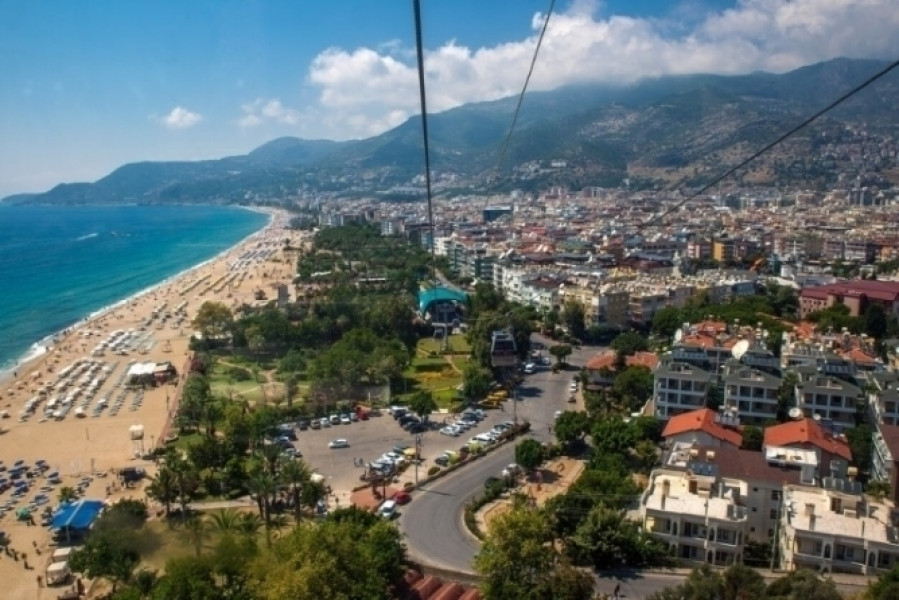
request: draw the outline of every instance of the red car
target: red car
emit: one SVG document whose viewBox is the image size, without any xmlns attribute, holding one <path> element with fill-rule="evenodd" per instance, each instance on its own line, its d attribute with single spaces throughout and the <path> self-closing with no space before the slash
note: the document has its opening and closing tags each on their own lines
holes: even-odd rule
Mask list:
<svg viewBox="0 0 899 600">
<path fill-rule="evenodd" d="M 392 499 L 399 505 L 404 505 L 411 501 L 411 496 L 408 492 L 404 491 L 399 491 L 394 494 Z"/>
</svg>

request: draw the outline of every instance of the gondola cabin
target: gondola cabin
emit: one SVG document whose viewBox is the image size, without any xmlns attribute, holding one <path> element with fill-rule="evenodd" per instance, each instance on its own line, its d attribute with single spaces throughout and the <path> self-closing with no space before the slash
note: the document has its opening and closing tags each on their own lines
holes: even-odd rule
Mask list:
<svg viewBox="0 0 899 600">
<path fill-rule="evenodd" d="M 509 332 L 503 331 L 495 331 L 492 333 L 491 348 L 491 365 L 495 368 L 510 368 L 515 366 L 517 361 L 515 340 Z"/>
</svg>

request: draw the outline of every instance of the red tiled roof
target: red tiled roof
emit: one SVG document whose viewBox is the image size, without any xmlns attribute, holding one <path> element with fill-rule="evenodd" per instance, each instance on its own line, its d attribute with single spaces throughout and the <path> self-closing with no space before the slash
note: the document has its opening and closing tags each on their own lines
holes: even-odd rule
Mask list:
<svg viewBox="0 0 899 600">
<path fill-rule="evenodd" d="M 834 437 L 824 432 L 819 423 L 809 417 L 801 420 L 788 422 L 766 428 L 764 434 L 764 446 L 786 446 L 806 444 L 810 444 L 824 451 L 851 461 L 852 455 L 848 442 L 840 438 Z"/>
<path fill-rule="evenodd" d="M 895 302 L 899 299 L 899 282 L 874 280 L 855 280 L 802 289 L 799 296 L 821 299 L 826 299 L 829 294 L 857 297 L 863 295 L 876 300 Z"/>
<path fill-rule="evenodd" d="M 615 352 L 605 351 L 595 355 L 586 363 L 585 368 L 589 370 L 598 371 L 604 368 L 615 370 Z M 652 370 L 659 364 L 659 357 L 655 352 L 638 352 L 631 356 L 627 356 L 625 362 L 626 366 L 644 366 Z"/>
<path fill-rule="evenodd" d="M 726 428 L 715 421 L 716 412 L 707 408 L 702 408 L 675 416 L 670 418 L 662 434 L 665 438 L 693 431 L 701 431 L 713 437 L 738 447 L 742 444 L 742 434 L 732 429 Z"/>
</svg>

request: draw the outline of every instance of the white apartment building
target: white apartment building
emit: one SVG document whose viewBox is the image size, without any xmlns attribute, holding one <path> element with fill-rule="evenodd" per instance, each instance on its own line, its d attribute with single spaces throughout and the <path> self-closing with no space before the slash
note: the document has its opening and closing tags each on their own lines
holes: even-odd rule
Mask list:
<svg viewBox="0 0 899 600">
<path fill-rule="evenodd" d="M 782 559 L 781 567 L 789 570 L 807 568 L 826 573 L 848 573 L 873 575 L 880 571 L 890 569 L 899 562 L 899 536 L 892 517 L 892 505 L 873 501 L 868 497 L 834 489 L 814 488 L 790 485 L 784 488 L 784 508 L 779 525 L 778 542 Z"/>
<path fill-rule="evenodd" d="M 697 470 L 685 471 L 658 469 L 653 472 L 641 500 L 641 516 L 644 529 L 668 545 L 673 555 L 682 560 L 723 566 L 737 564 L 742 561 L 748 510 L 736 501 L 747 494 L 746 482 L 718 479 L 712 464 L 698 463 L 690 465 Z"/>
</svg>

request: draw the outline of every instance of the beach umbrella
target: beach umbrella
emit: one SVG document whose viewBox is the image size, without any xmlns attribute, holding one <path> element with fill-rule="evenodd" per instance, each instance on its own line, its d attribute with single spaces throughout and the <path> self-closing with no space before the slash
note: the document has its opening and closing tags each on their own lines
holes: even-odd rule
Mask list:
<svg viewBox="0 0 899 600">
<path fill-rule="evenodd" d="M 22 507 L 18 509 L 17 508 L 16 514 L 17 518 L 24 519 L 28 518 L 30 515 L 30 511 L 31 510 L 26 507 Z"/>
</svg>

